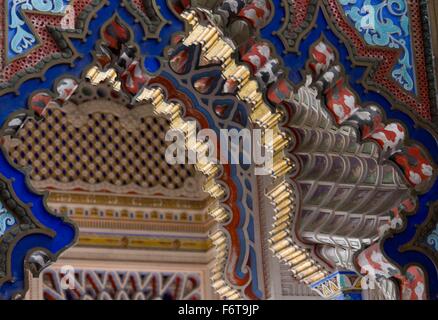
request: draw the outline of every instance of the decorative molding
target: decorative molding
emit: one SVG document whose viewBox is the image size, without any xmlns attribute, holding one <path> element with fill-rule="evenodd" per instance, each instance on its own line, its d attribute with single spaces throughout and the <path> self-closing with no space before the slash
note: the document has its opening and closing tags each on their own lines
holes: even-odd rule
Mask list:
<svg viewBox="0 0 438 320">
<path fill-rule="evenodd" d="M 295 199 L 292 186 L 285 180 L 285 176 L 294 168 L 294 162 L 285 157 L 284 151 L 288 145 L 289 139 L 279 130 L 280 112 L 271 111 L 271 107 L 264 101 L 259 83 L 251 78 L 251 69 L 245 64 L 240 64 L 230 57 L 234 49 L 219 33 L 214 25 L 210 24 L 206 26 L 201 24 L 196 11 L 185 11 L 183 17 L 191 27 L 191 31 L 183 42 L 185 46 L 202 44 L 203 59 L 210 63 L 221 61 L 223 76 L 229 83 L 233 82 L 237 92 L 236 94 L 239 99 L 246 102 L 252 107 L 250 119 L 254 124 L 264 129 L 273 129 L 273 147 L 274 161 L 271 174 L 275 179 L 274 185 L 268 192 L 268 197 L 275 204 L 279 222 L 278 228 L 285 228 L 273 233 L 271 239 L 271 250 L 282 258 L 291 258 L 287 259 L 298 278 L 307 284 L 316 281 L 325 276 L 325 271 L 313 258 L 308 256 L 306 251 L 295 244 L 290 234 L 289 229 L 285 224 L 280 224 L 281 219 L 291 220 L 295 210 Z M 269 66 L 257 76 L 264 77 L 264 71 L 271 75 L 272 71 Z M 275 75 L 269 78 L 269 82 L 273 81 Z M 252 52 L 248 52 L 249 59 Z"/>
<path fill-rule="evenodd" d="M 27 253 L 23 267 L 23 270 L 12 270 L 12 259 L 13 250 L 20 241 L 27 237 L 32 238 L 32 236 L 42 236 L 52 239 L 56 236 L 55 231 L 42 224 L 35 216 L 30 209 L 30 205 L 22 203 L 15 192 L 14 183 L 15 181 L 7 179 L 2 175 L 0 175 L 0 203 L 7 213 L 1 217 L 2 223 L 8 223 L 4 218 L 13 218 L 14 222 L 12 225 L 6 226 L 5 231 L 0 237 L 0 290 L 2 289 L 9 284 L 17 282 L 14 278 L 20 277 L 20 272 L 23 272 L 22 286 L 19 284 L 6 292 L 0 291 L 0 299 L 7 299 L 23 297 L 27 290 L 28 286 L 27 279 L 28 275 L 27 270 L 32 263 L 29 258 L 30 253 Z M 50 254 L 46 248 L 38 248 L 49 254 L 48 259 L 51 261 L 56 260 L 56 257 L 64 250 L 59 250 Z M 67 228 L 71 226 L 71 221 L 64 217 L 62 220 L 62 228 Z M 55 215 L 51 217 L 59 218 L 59 216 Z M 11 216 L 4 216 L 7 214 Z"/>
<path fill-rule="evenodd" d="M 199 300 L 203 298 L 202 291 L 202 275 L 194 272 L 188 273 L 153 272 L 116 270 L 111 270 L 73 269 L 72 283 L 68 283 L 72 288 L 62 289 L 63 279 L 66 275 L 62 268 L 59 270 L 53 269 L 49 269 L 44 272 L 42 276 L 43 282 L 43 296 L 45 300 Z"/>
<path fill-rule="evenodd" d="M 336 271 L 323 279 L 319 281 L 312 284 L 311 288 L 325 299 L 336 300 L 362 300 L 362 290 L 361 277 L 357 273 L 350 271 Z"/>
<path fill-rule="evenodd" d="M 423 253 L 431 259 L 431 260 L 438 269 L 438 201 L 430 204 L 430 206 L 428 214 L 428 218 L 422 224 L 417 227 L 414 237 L 407 243 L 403 245 L 400 249 L 401 252 L 411 251 L 412 250 L 419 251 Z"/>
<path fill-rule="evenodd" d="M 200 239 L 182 237 L 166 235 L 160 237 L 143 235 L 134 236 L 120 235 L 108 235 L 93 233 L 82 232 L 79 236 L 78 245 L 82 247 L 105 248 L 141 249 L 142 250 L 149 249 L 159 250 L 205 252 L 211 249 L 211 242 L 208 238 Z"/>
<path fill-rule="evenodd" d="M 55 18 L 48 17 L 43 27 L 47 35 L 47 44 L 66 50 L 65 56 L 57 52 L 56 62 L 51 60 L 52 52 L 40 59 L 37 48 L 21 59 L 12 62 L 40 61 L 29 71 L 11 65 L 3 74 L 6 78 L 15 76 L 16 83 L 0 89 L 0 94 L 21 90 L 20 95 L 5 94 L 0 98 L 3 109 L 0 117 L 10 119 L 3 131 L 12 132 L 19 130 L 28 116 L 41 119 L 54 103 L 66 106 L 70 103 L 79 104 L 87 100 L 92 106 L 101 91 L 112 94 L 114 101 L 134 109 L 147 100 L 152 110 L 171 118 L 171 126 L 188 133 L 187 120 L 195 119 L 200 128 L 275 128 L 274 152 L 276 156 L 272 174 L 276 184 L 266 192 L 276 208 L 276 224 L 270 239 L 273 250 L 291 265 L 294 274 L 308 283 L 322 279 L 333 268 L 316 254 L 311 254 L 310 246 L 300 243 L 294 227 L 302 199 L 292 178 L 299 173 L 298 159 L 289 151 L 296 147 L 298 136 L 290 136 L 283 126 L 284 110 L 278 106 L 291 101 L 294 84 L 303 85 L 309 44 L 315 36 L 328 36 L 340 55 L 348 77 L 341 77 L 353 90 L 347 96 L 359 96 L 370 103 L 382 105 L 390 118 L 384 129 L 395 129 L 381 133 L 385 138 L 378 142 L 388 154 L 382 153 L 382 161 L 390 153 L 399 157 L 393 159 L 405 170 L 406 179 L 418 187 L 418 214 L 403 220 L 406 229 L 386 234 L 379 249 L 393 252 L 391 258 L 407 261 L 426 261 L 422 252 L 398 252 L 399 246 L 415 227 L 415 221 L 423 222 L 428 201 L 435 200 L 436 174 L 428 175 L 437 168 L 433 161 L 437 154 L 434 126 L 430 123 L 428 111 L 429 96 L 423 40 L 428 37 L 421 23 L 420 2 L 409 2 L 413 45 L 416 58 L 417 96 L 406 91 L 390 77 L 401 51 L 368 45 L 343 11 L 338 0 L 297 0 L 286 4 L 294 7 L 280 9 L 281 0 L 233 1 L 233 6 L 222 0 L 210 9 L 190 8 L 191 1 L 170 1 L 144 2 L 77 0 L 75 4 L 90 1 L 101 9 L 96 16 L 93 9 L 81 13 L 76 22 L 82 24 L 79 32 L 51 27 Z M 266 278 L 261 277 L 261 256 L 259 238 L 250 236 L 257 230 L 257 202 L 254 196 L 253 168 L 197 164 L 196 168 L 208 176 L 204 187 L 214 199 L 205 204 L 218 223 L 212 234 L 217 262 L 212 268 L 214 287 L 226 298 L 265 299 Z M 417 266 L 402 266 L 410 269 L 402 278 L 404 297 L 422 298 L 422 294 L 415 296 L 412 289 L 436 290 L 436 285 L 428 287 L 427 282 L 437 283 L 429 274 L 436 275 L 436 270 L 426 264 L 423 271 Z M 14 186 L 19 197 L 31 203 L 36 218 L 42 221 L 47 217 L 42 195 L 34 195 L 19 186 L 25 186 L 23 175 L 5 162 L 0 167 Z M 57 223 L 50 242 L 53 258 L 71 243 L 75 235 L 68 224 Z M 271 33 L 284 22 L 284 31 L 297 33 L 289 36 L 293 41 L 284 45 L 295 48 L 299 55 L 291 51 L 282 52 L 278 33 Z M 339 115 L 339 107 L 331 103 L 334 121 L 343 126 L 348 103 L 341 100 L 343 115 Z M 24 81 L 43 76 L 48 71 L 48 79 L 34 81 L 45 90 L 55 82 L 54 90 L 41 92 L 33 97 L 34 83 Z M 337 76 L 336 72 L 324 72 L 313 84 L 327 90 L 327 79 Z M 155 32 L 146 17 L 159 11 L 163 14 Z M 417 176 L 411 173 L 417 169 L 430 178 L 430 184 L 420 184 Z M 389 142 L 393 133 L 400 142 L 408 135 L 413 141 L 405 145 Z M 358 132 L 371 129 L 369 125 L 352 118 Z M 110 227 L 116 219 L 107 211 L 106 226 Z M 25 278 L 10 284 L 15 294 Z M 91 218 L 79 217 L 80 224 L 95 223 Z M 89 88 L 95 90 L 90 97 L 79 96 Z M 19 110 L 28 98 L 31 110 Z M 31 243 L 44 243 L 41 238 L 29 237 Z M 88 78 L 77 86 L 80 72 Z M 330 99 L 337 92 L 324 92 L 324 98 Z M 97 49 L 92 61 L 91 48 L 95 43 Z M 138 8 L 153 8 L 142 15 Z M 180 21 L 185 21 L 186 36 L 181 33 L 184 29 Z M 423 154 L 422 150 L 430 150 L 431 158 Z M 199 140 L 195 147 L 206 148 Z M 172 20 L 172 28 L 163 20 Z M 97 32 L 102 26 L 101 41 Z M 27 255 L 33 247 L 26 245 Z M 145 69 L 157 75 L 152 78 Z M 30 175 L 29 171 L 22 168 L 23 174 Z M 73 69 L 73 56 L 78 67 Z M 31 260 L 26 257 L 20 265 Z M 177 13 L 178 17 L 172 17 L 170 12 Z M 61 61 L 70 65 L 56 65 Z M 431 161 L 430 168 L 423 165 Z M 350 91 L 348 86 L 340 91 Z M 53 80 L 62 75 L 61 81 Z M 163 189 L 160 200 L 165 196 Z"/>
<path fill-rule="evenodd" d="M 10 256 L 11 252 L 11 248 L 13 248 L 19 239 L 29 234 L 40 232 L 50 235 L 52 232 L 45 228 L 35 220 L 30 211 L 29 205 L 25 205 L 19 201 L 14 193 L 10 182 L 4 176 L 0 175 L 0 248 L 0 285 L 12 279 L 11 260 Z"/>
<path fill-rule="evenodd" d="M 212 230 L 214 230 L 215 224 L 214 219 L 207 223 L 199 224 L 188 223 L 152 222 L 126 221 L 119 221 L 112 219 L 94 219 L 72 218 L 72 219 L 78 226 L 81 230 L 123 230 L 124 232 L 133 231 L 148 231 L 156 233 L 165 232 L 185 233 L 192 234 L 200 234 L 207 235 Z"/>
<path fill-rule="evenodd" d="M 143 40 L 152 39 L 156 39 L 161 42 L 160 35 L 161 31 L 164 25 L 172 23 L 167 20 L 161 15 L 160 10 L 156 3 L 156 0 L 123 0 L 122 5 L 125 6 L 128 11 L 136 17 L 137 21 L 141 24 L 143 28 L 144 34 Z"/>
<path fill-rule="evenodd" d="M 68 192 L 55 190 L 50 192 L 48 198 L 48 202 L 58 205 L 63 203 L 71 205 L 76 204 L 81 205 L 93 205 L 102 206 L 109 205 L 134 208 L 142 208 L 146 207 L 151 208 L 172 209 L 203 210 L 209 205 L 209 199 L 196 200 L 192 200 L 184 198 L 176 198 L 168 199 L 157 196 L 151 197 L 145 197 L 126 195 L 116 195 L 93 193 L 93 194 L 82 192 Z"/>
<path fill-rule="evenodd" d="M 85 2 L 86 4 L 81 12 L 77 14 L 74 29 L 63 29 L 56 26 L 47 26 L 47 21 L 45 21 L 40 32 L 46 32 L 47 35 L 45 41 L 51 44 L 54 53 L 36 50 L 24 57 L 9 64 L 5 63 L 2 67 L 2 76 L 0 79 L 0 95 L 12 92 L 18 93 L 19 86 L 25 81 L 34 78 L 43 78 L 46 71 L 50 68 L 58 64 L 72 64 L 75 59 L 79 56 L 72 43 L 72 39 L 85 39 L 88 32 L 88 25 L 94 14 L 98 10 L 107 3 L 107 0 L 85 0 L 81 1 L 75 0 L 72 5 L 78 4 L 73 10 L 77 10 Z M 4 11 L 2 15 L 7 16 L 9 11 Z M 5 79 L 3 78 L 6 73 L 11 74 Z M 35 59 L 39 60 L 36 63 L 31 61 Z M 60 0 L 51 0 L 55 2 Z"/>
</svg>

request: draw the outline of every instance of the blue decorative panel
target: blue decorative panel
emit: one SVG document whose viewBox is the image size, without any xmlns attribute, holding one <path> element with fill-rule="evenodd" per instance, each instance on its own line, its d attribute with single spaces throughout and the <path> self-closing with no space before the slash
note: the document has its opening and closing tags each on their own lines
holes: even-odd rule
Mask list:
<svg viewBox="0 0 438 320">
<path fill-rule="evenodd" d="M 3 236 L 8 229 L 12 226 L 16 224 L 16 220 L 14 216 L 6 209 L 4 208 L 3 204 L 0 203 L 0 236 Z"/>
<path fill-rule="evenodd" d="M 28 52 L 38 44 L 37 36 L 27 22 L 25 16 L 24 11 L 31 11 L 50 14 L 62 14 L 64 13 L 69 2 L 69 0 L 8 0 L 7 5 L 8 12 L 7 27 L 8 32 L 7 45 L 7 59 L 12 60 Z"/>
<path fill-rule="evenodd" d="M 397 63 L 392 70 L 392 77 L 406 90 L 412 92 L 416 92 L 414 64 L 413 63 L 414 59 L 410 28 L 410 21 L 408 13 L 408 5 L 406 0 L 339 0 L 344 10 L 347 17 L 355 24 L 355 28 L 361 33 L 365 41 L 370 45 L 399 49 L 403 51 Z"/>
<path fill-rule="evenodd" d="M 427 238 L 427 242 L 434 250 L 438 252 L 438 224 L 437 224 L 434 230 L 429 234 Z"/>
</svg>

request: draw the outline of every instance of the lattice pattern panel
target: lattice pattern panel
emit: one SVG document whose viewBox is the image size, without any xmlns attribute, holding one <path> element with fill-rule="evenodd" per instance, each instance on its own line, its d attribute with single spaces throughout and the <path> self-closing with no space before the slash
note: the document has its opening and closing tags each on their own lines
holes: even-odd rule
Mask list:
<svg viewBox="0 0 438 320">
<path fill-rule="evenodd" d="M 200 187 L 196 180 L 196 175 L 192 166 L 184 165 L 169 165 L 165 159 L 165 151 L 169 143 L 165 141 L 165 135 L 169 127 L 168 121 L 163 118 L 128 113 L 125 108 L 123 116 L 113 112 L 97 112 L 73 116 L 67 111 L 58 107 L 50 107 L 41 121 L 28 120 L 10 142 L 5 144 L 10 157 L 16 165 L 33 167 L 30 176 L 34 186 L 39 189 L 80 189 L 88 191 L 106 191 L 122 193 L 131 192 L 144 194 L 189 195 L 193 197 L 199 195 Z M 139 117 L 134 122 L 133 117 Z"/>
</svg>

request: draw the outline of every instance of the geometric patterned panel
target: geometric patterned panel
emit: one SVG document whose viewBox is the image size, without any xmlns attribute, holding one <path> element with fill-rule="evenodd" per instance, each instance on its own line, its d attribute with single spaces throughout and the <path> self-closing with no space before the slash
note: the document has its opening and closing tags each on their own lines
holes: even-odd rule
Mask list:
<svg viewBox="0 0 438 320">
<path fill-rule="evenodd" d="M 43 272 L 43 295 L 45 300 L 198 300 L 202 299 L 201 284 L 201 277 L 199 273 L 161 272 L 125 271 L 121 270 L 114 271 L 98 270 L 71 270 L 66 268 L 58 270 L 50 269 Z"/>
<path fill-rule="evenodd" d="M 14 138 L 6 139 L 5 145 L 9 155 L 15 164 L 25 167 L 29 165 L 32 169 L 30 176 L 33 186 L 38 189 L 102 191 L 119 193 L 162 194 L 177 196 L 202 196 L 202 193 L 192 191 L 200 190 L 193 167 L 186 165 L 169 165 L 165 159 L 165 150 L 169 144 L 164 138 L 169 127 L 167 119 L 151 116 L 147 106 L 142 106 L 131 112 L 127 108 L 104 101 L 95 101 L 91 104 L 78 106 L 70 105 L 62 109 L 56 105 L 45 110 L 44 118 L 39 121 L 33 119 L 26 121 Z"/>
</svg>

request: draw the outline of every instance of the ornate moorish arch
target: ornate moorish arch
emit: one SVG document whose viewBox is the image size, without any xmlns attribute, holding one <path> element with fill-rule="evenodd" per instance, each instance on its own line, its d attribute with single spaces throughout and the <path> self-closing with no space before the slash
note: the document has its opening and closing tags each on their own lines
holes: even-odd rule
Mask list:
<svg viewBox="0 0 438 320">
<path fill-rule="evenodd" d="M 413 246 L 399 248 L 415 235 L 414 224 L 422 223 L 435 212 L 428 209 L 436 199 L 436 129 L 430 121 L 434 104 L 427 81 L 425 56 L 419 5 L 400 0 L 398 8 L 378 7 L 374 8 L 404 32 L 404 39 L 386 33 L 392 44 L 372 41 L 369 33 L 384 34 L 380 26 L 363 30 L 358 22 L 363 16 L 361 1 L 284 1 L 282 8 L 279 1 L 199 1 L 195 2 L 173 1 L 98 2 L 85 0 L 74 2 L 69 9 L 76 26 L 58 23 L 59 13 L 68 13 L 56 6 L 34 13 L 15 11 L 26 23 L 40 23 L 35 44 L 23 57 L 7 50 L 4 69 L 0 102 L 3 106 L 4 133 L 19 131 L 27 117 L 41 117 L 49 104 L 65 104 L 81 82 L 108 85 L 114 93 L 123 95 L 130 109 L 147 102 L 156 113 L 169 117 L 171 127 L 188 132 L 187 120 L 195 119 L 200 128 L 249 128 L 274 129 L 274 141 L 265 141 L 274 154 L 271 183 L 264 193 L 272 204 L 272 228 L 264 224 L 256 207 L 258 193 L 252 166 L 197 163 L 197 169 L 206 175 L 205 191 L 213 198 L 209 211 L 219 225 L 211 237 L 217 251 L 217 259 L 211 275 L 213 286 L 220 296 L 230 299 L 260 299 L 269 298 L 263 264 L 266 240 L 272 253 L 287 265 L 292 275 L 326 298 L 343 299 L 360 299 L 363 286 L 362 276 L 377 283 L 387 297 L 411 299 L 435 298 L 437 281 L 434 256 Z M 44 199 L 32 192 L 21 171 L 9 164 L 3 153 L 2 168 L 5 178 L 4 206 L 19 222 L 35 219 L 35 225 L 15 227 L 10 221 L 2 241 L 5 276 L 0 281 L 2 298 L 11 298 L 26 291 L 27 281 L 23 264 L 43 255 L 52 261 L 75 240 L 75 229 L 65 218 L 53 216 L 44 206 Z M 53 25 L 45 30 L 41 25 L 41 14 L 50 14 Z M 37 43 L 47 43 L 50 56 Z M 204 149 L 203 142 L 187 147 Z M 267 228 L 270 239 L 261 239 Z M 20 10 L 6 3 L 6 10 Z M 16 42 L 16 30 L 9 39 Z"/>
</svg>

